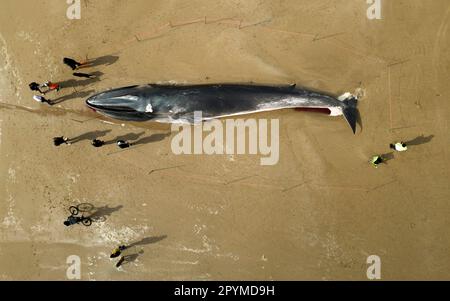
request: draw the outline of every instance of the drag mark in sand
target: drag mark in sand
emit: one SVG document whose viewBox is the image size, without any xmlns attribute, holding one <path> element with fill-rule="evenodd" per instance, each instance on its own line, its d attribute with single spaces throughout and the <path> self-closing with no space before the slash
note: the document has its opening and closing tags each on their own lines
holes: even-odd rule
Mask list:
<svg viewBox="0 0 450 301">
<path fill-rule="evenodd" d="M 394 183 L 398 181 L 394 179 L 395 180 L 392 180 L 386 183 L 379 185 L 376 186 L 368 190 L 367 193 L 389 185 Z"/>
<path fill-rule="evenodd" d="M 392 63 L 387 65 L 388 71 L 388 90 L 389 110 L 389 128 L 391 132 L 393 128 L 393 122 L 392 103 L 392 90 L 391 71 L 391 67 L 392 67 L 403 64 L 409 61 L 410 61 L 410 59 L 406 59 L 404 60 Z"/>
<path fill-rule="evenodd" d="M 391 70 L 389 66 L 388 67 L 388 91 L 389 109 L 389 129 L 392 129 L 392 98 L 391 81 Z"/>
<path fill-rule="evenodd" d="M 338 33 L 330 34 L 325 36 L 319 37 L 319 34 L 316 35 L 312 41 L 313 42 L 326 39 L 340 35 L 342 35 L 346 33 L 347 32 L 340 32 Z"/>
<path fill-rule="evenodd" d="M 304 185 L 309 183 L 312 181 L 305 181 L 305 182 L 289 187 L 282 190 L 282 192 L 286 192 L 294 189 L 300 187 L 304 186 Z"/>
<path fill-rule="evenodd" d="M 149 175 L 156 172 L 165 170 L 174 169 L 186 166 L 187 165 L 180 165 L 176 166 L 163 168 L 153 169 L 148 173 Z"/>
<path fill-rule="evenodd" d="M 197 24 L 203 24 L 205 25 L 214 24 L 231 25 L 236 27 L 240 30 L 251 27 L 262 25 L 271 22 L 271 19 L 268 19 L 256 22 L 245 22 L 241 19 L 236 19 L 235 17 L 221 18 L 212 20 L 208 20 L 207 15 L 205 17 L 182 22 L 178 23 L 174 23 L 171 21 L 162 26 L 158 27 L 158 28 L 146 33 L 139 33 L 134 35 L 133 39 L 124 42 L 128 44 L 128 43 L 136 41 L 140 42 L 160 37 L 178 28 L 192 25 Z"/>
<path fill-rule="evenodd" d="M 228 185 L 234 183 L 240 182 L 254 177 L 257 177 L 257 175 L 250 175 L 252 176 L 248 176 L 233 180 L 229 181 L 224 183 L 224 185 Z"/>
<path fill-rule="evenodd" d="M 183 265 L 196 265 L 200 262 L 198 261 L 191 262 L 189 261 L 171 261 L 170 263 L 174 264 Z"/>
</svg>

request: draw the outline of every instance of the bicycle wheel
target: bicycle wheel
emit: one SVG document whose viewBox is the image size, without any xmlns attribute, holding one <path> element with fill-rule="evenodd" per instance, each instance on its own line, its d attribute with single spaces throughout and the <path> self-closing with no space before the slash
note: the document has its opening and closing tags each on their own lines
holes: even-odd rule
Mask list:
<svg viewBox="0 0 450 301">
<path fill-rule="evenodd" d="M 92 225 L 92 220 L 89 218 L 83 218 L 82 223 L 84 226 L 88 226 L 87 227 Z"/>
<path fill-rule="evenodd" d="M 82 203 L 77 206 L 80 212 L 89 212 L 93 210 L 94 208 L 94 206 L 92 204 L 88 203 Z"/>
<path fill-rule="evenodd" d="M 79 209 L 77 207 L 73 206 L 72 205 L 69 209 L 70 212 L 72 216 L 76 216 L 79 212 Z"/>
</svg>

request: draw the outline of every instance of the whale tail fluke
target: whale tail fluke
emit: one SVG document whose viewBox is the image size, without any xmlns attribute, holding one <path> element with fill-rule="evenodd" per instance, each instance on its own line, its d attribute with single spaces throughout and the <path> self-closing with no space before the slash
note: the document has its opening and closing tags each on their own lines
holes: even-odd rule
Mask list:
<svg viewBox="0 0 450 301">
<path fill-rule="evenodd" d="M 358 120 L 359 113 L 357 107 L 357 99 L 354 95 L 342 101 L 344 102 L 343 114 L 344 116 L 351 128 L 354 134 L 356 133 L 356 124 Z"/>
</svg>

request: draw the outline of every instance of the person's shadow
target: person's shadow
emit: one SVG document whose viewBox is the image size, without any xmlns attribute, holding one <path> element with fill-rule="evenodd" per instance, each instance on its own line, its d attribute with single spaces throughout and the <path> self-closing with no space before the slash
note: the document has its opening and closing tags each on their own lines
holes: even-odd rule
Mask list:
<svg viewBox="0 0 450 301">
<path fill-rule="evenodd" d="M 51 105 L 53 105 L 61 103 L 68 100 L 79 98 L 84 98 L 90 96 L 93 92 L 94 94 L 95 90 L 88 90 L 90 91 L 86 91 L 74 92 L 72 93 L 58 98 L 53 100 L 50 100 Z"/>
<path fill-rule="evenodd" d="M 430 135 L 425 137 L 424 135 L 421 135 L 409 141 L 405 141 L 404 143 L 408 146 L 415 146 L 423 144 L 428 143 L 434 138 L 434 135 Z"/>
<path fill-rule="evenodd" d="M 139 139 L 146 132 L 142 132 L 140 133 L 132 133 L 121 136 L 117 136 L 115 139 L 105 142 L 105 145 L 109 144 L 113 144 L 120 140 L 126 141 L 130 143 L 135 146 L 137 145 L 141 145 L 164 140 L 167 137 L 171 135 L 171 133 L 159 134 L 155 134 Z"/>
<path fill-rule="evenodd" d="M 77 143 L 84 140 L 92 140 L 101 137 L 105 136 L 108 133 L 112 131 L 110 130 L 105 130 L 103 131 L 94 131 L 88 132 L 74 138 L 71 138 L 70 141 L 71 144 Z"/>
<path fill-rule="evenodd" d="M 127 141 L 127 142 L 139 139 L 145 132 L 140 132 L 142 133 L 130 133 L 125 135 L 119 136 L 118 136 L 112 140 L 108 141 L 105 142 L 105 145 L 110 144 L 114 144 L 118 141 L 120 140 Z"/>
<path fill-rule="evenodd" d="M 104 73 L 99 71 L 95 71 L 97 72 L 87 73 L 74 72 L 73 75 L 77 77 L 84 78 L 92 79 L 101 77 Z"/>
<path fill-rule="evenodd" d="M 95 221 L 105 221 L 107 218 L 108 217 L 115 212 L 118 211 L 124 207 L 121 205 L 114 207 L 109 207 L 107 204 L 106 206 L 100 207 L 95 208 L 95 211 L 88 217 Z"/>
<path fill-rule="evenodd" d="M 167 137 L 171 135 L 171 133 L 166 133 L 164 134 L 154 134 L 150 136 L 142 138 L 132 143 L 134 145 L 139 145 L 151 143 L 161 141 L 165 139 Z"/>
<path fill-rule="evenodd" d="M 393 159 L 394 159 L 394 153 L 392 152 L 388 152 L 390 153 L 386 153 L 379 156 L 383 159 L 383 164 L 387 164 L 387 162 Z"/>
<path fill-rule="evenodd" d="M 123 257 L 123 261 L 121 265 L 121 266 L 127 264 L 134 262 L 140 255 L 144 254 L 144 251 L 142 250 L 138 252 L 133 254 L 125 255 Z"/>
<path fill-rule="evenodd" d="M 97 58 L 89 59 L 88 62 L 81 66 L 79 69 L 85 68 L 89 68 L 98 66 L 103 65 L 107 66 L 111 65 L 115 63 L 119 60 L 119 56 L 107 55 L 106 56 L 102 56 Z"/>
<path fill-rule="evenodd" d="M 59 82 L 61 89 L 72 88 L 80 87 L 89 85 L 94 83 L 100 81 L 100 76 L 96 76 L 96 77 L 86 79 L 78 80 L 74 79 L 70 79 L 65 81 Z"/>
<path fill-rule="evenodd" d="M 168 237 L 166 236 L 168 235 L 164 235 L 160 236 L 148 237 L 136 242 L 126 246 L 124 250 L 130 249 L 130 248 L 134 247 L 147 245 L 156 243 Z M 139 256 L 145 252 L 143 250 L 139 250 L 141 251 L 132 254 L 126 255 L 123 256 L 123 262 L 120 264 L 123 265 L 135 261 Z"/>
<path fill-rule="evenodd" d="M 161 235 L 163 236 L 159 236 L 147 237 L 137 242 L 135 242 L 127 246 L 127 249 L 132 247 L 139 246 L 147 245 L 156 243 L 167 238 L 167 235 Z"/>
</svg>

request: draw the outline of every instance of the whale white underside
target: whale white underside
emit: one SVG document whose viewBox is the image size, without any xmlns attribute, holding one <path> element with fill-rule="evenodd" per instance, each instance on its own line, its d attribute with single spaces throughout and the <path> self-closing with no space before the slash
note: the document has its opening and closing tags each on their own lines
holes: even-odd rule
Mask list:
<svg viewBox="0 0 450 301">
<path fill-rule="evenodd" d="M 260 109 L 255 110 L 251 111 L 245 111 L 236 113 L 226 114 L 209 117 L 202 117 L 200 121 L 207 121 L 215 119 L 219 119 L 223 118 L 239 116 L 272 111 L 287 109 L 303 108 L 314 109 L 329 109 L 330 111 L 329 116 L 343 116 L 342 107 L 313 106 L 300 106 L 296 107 L 288 106 L 280 107 Z M 182 115 L 176 119 L 170 115 L 166 117 L 157 117 L 152 120 L 161 123 L 172 123 L 187 124 L 191 124 L 195 123 L 194 118 L 194 113 L 189 113 L 190 117 L 186 117 Z"/>
</svg>

